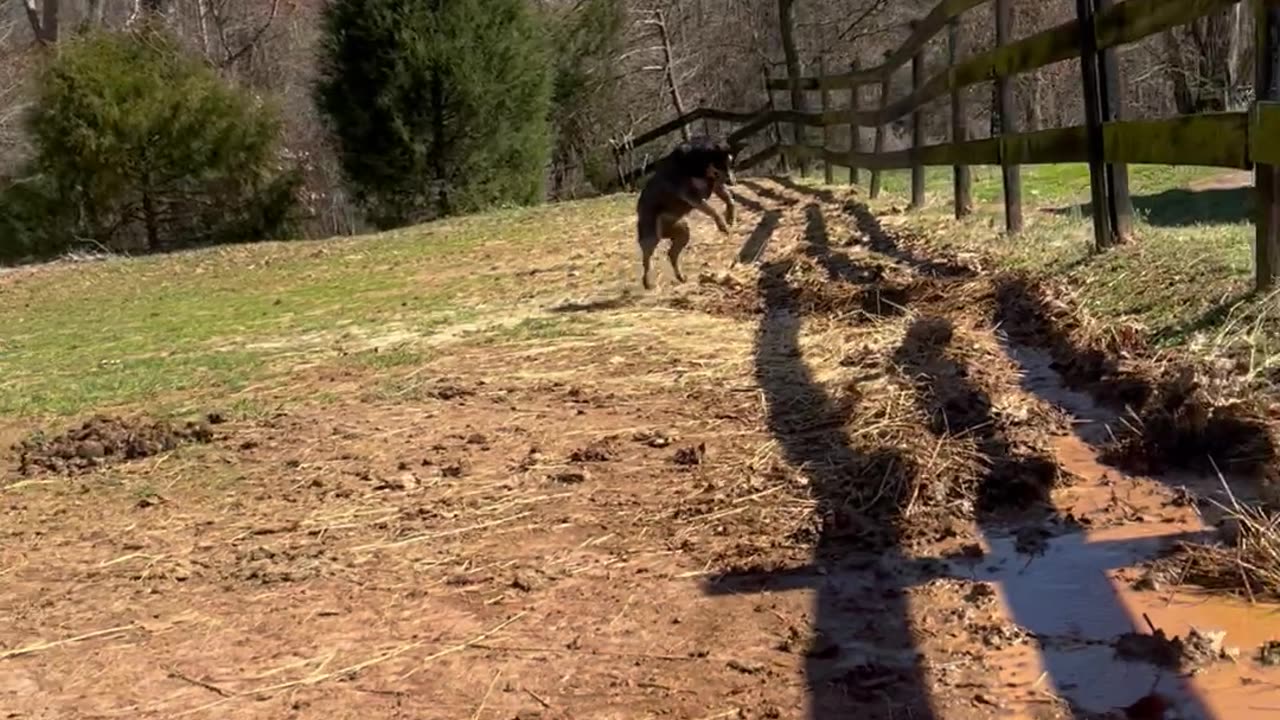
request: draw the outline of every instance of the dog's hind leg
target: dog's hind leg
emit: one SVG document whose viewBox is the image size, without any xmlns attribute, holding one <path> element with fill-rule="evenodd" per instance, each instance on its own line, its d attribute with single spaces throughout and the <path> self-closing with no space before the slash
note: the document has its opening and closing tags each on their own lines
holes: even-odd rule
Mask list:
<svg viewBox="0 0 1280 720">
<path fill-rule="evenodd" d="M 683 283 L 686 279 L 681 270 L 679 263 L 680 256 L 690 241 L 690 230 L 688 224 L 682 220 L 672 224 L 666 228 L 665 236 L 671 239 L 668 253 L 668 257 L 677 281 Z"/>
<path fill-rule="evenodd" d="M 659 231 L 660 220 L 641 217 L 638 226 L 638 239 L 642 256 L 642 282 L 645 289 L 649 290 L 653 288 L 651 276 L 652 258 L 660 242 Z"/>
</svg>

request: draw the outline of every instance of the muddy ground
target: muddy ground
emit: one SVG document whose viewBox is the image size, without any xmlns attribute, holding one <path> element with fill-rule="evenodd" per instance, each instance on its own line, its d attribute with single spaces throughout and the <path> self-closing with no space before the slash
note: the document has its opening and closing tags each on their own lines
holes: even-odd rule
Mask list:
<svg viewBox="0 0 1280 720">
<path fill-rule="evenodd" d="M 300 396 L 267 399 L 274 411 L 239 419 L 211 407 L 199 422 L 165 429 L 144 418 L 101 419 L 10 453 L 0 552 L 0 709 L 8 718 L 815 718 L 1096 718 L 1158 690 L 1183 718 L 1260 718 L 1280 708 L 1280 673 L 1258 661 L 1263 642 L 1280 638 L 1280 623 L 1268 609 L 1189 588 L 1144 566 L 1177 541 L 1210 541 L 1219 483 L 1172 450 L 1207 434 L 1232 445 L 1227 470 L 1245 493 L 1271 459 L 1266 429 L 1204 404 L 1192 387 L 1172 388 L 1120 337 L 1092 346 L 1048 288 L 983 271 L 980 258 L 942 256 L 847 196 L 766 180 L 744 184 L 741 221 L 731 237 L 697 226 L 690 283 L 645 295 L 623 287 L 542 305 L 546 317 L 585 313 L 606 321 L 593 336 L 458 349 L 411 373 L 412 392 L 371 394 L 377 373 L 348 367 L 307 369 L 308 390 L 341 398 L 321 405 Z M 1168 421 L 1167 432 L 1126 434 L 1122 405 Z M 635 264 L 630 239 L 619 233 L 601 248 L 609 263 Z M 1225 641 L 1185 641 L 1192 628 L 1226 631 Z M 727 266 L 744 245 L 760 262 Z M 1159 480 L 1125 472 L 1127 467 L 1167 473 Z M 1152 635 L 1180 636 L 1173 652 Z"/>
</svg>

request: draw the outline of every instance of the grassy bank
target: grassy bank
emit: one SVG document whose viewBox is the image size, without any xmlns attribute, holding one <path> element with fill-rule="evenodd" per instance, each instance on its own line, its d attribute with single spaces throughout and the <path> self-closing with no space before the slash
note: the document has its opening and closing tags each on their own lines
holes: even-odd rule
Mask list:
<svg viewBox="0 0 1280 720">
<path fill-rule="evenodd" d="M 894 217 L 906 207 L 910 180 L 909 172 L 888 172 L 884 178 L 885 195 L 871 206 L 889 222 L 902 222 L 938 247 L 988 256 L 1001 268 L 1021 269 L 1065 280 L 1079 306 L 1100 321 L 1132 324 L 1144 328 L 1158 347 L 1188 347 L 1196 352 L 1232 360 L 1237 371 L 1252 379 L 1267 379 L 1280 364 L 1276 299 L 1252 295 L 1252 200 L 1249 174 L 1210 168 L 1132 166 L 1130 171 L 1133 202 L 1138 218 L 1133 241 L 1103 253 L 1094 253 L 1089 211 L 1089 178 L 1087 165 L 1022 167 L 1026 232 L 1014 239 L 1003 235 L 1002 183 L 999 168 L 973 168 L 974 215 L 960 223 L 952 217 L 951 169 L 931 168 L 927 175 L 927 205 L 923 210 Z M 836 170 L 837 183 L 847 179 L 845 168 Z"/>
</svg>

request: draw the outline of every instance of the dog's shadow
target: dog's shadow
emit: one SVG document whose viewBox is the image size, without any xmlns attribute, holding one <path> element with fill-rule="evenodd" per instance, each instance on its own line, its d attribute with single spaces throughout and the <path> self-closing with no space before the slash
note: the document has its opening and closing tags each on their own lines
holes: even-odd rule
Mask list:
<svg viewBox="0 0 1280 720">
<path fill-rule="evenodd" d="M 624 290 L 615 296 L 582 301 L 566 301 L 548 308 L 549 312 L 561 314 L 579 313 L 604 312 L 621 309 L 635 305 L 640 296 L 629 290 Z"/>
</svg>

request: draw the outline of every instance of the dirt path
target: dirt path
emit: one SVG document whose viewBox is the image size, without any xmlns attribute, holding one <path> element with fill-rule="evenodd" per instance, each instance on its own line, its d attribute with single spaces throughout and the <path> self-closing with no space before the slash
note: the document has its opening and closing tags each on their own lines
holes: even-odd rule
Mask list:
<svg viewBox="0 0 1280 720">
<path fill-rule="evenodd" d="M 20 718 L 813 718 L 1084 718 L 1133 702 L 1157 687 L 1175 701 L 1183 718 L 1250 718 L 1280 704 L 1280 675 L 1250 658 L 1260 643 L 1280 636 L 1275 615 L 1144 580 L 1134 567 L 1173 540 L 1202 529 L 1193 503 L 1172 483 L 1126 476 L 1097 462 L 1098 426 L 1115 419 L 1086 395 L 1065 391 L 1046 352 L 1011 344 L 1022 308 L 1041 302 L 1025 289 L 975 273 L 968 259 L 932 256 L 846 198 L 770 182 L 744 186 L 744 228 L 728 239 L 697 229 L 700 281 L 643 297 L 623 287 L 537 309 L 548 317 L 582 313 L 602 321 L 592 335 L 459 350 L 410 375 L 395 394 L 369 392 L 374 379 L 354 371 L 315 370 L 310 390 L 343 398 L 327 405 L 293 398 L 277 413 L 212 426 L 213 441 L 75 477 L 37 473 L 0 492 L 5 541 L 0 548 L 0 707 Z M 1143 614 L 1169 634 L 1186 635 L 1192 623 L 1220 629 L 1245 653 L 1237 663 L 1209 662 L 1193 680 L 1156 665 Z M 760 249 L 760 264 L 725 269 L 741 244 Z M 608 261 L 634 266 L 631 243 L 619 236 Z M 1190 488 L 1211 496 L 1215 486 L 1183 477 Z M 1115 660 L 1137 646 L 1141 660 Z"/>
</svg>

